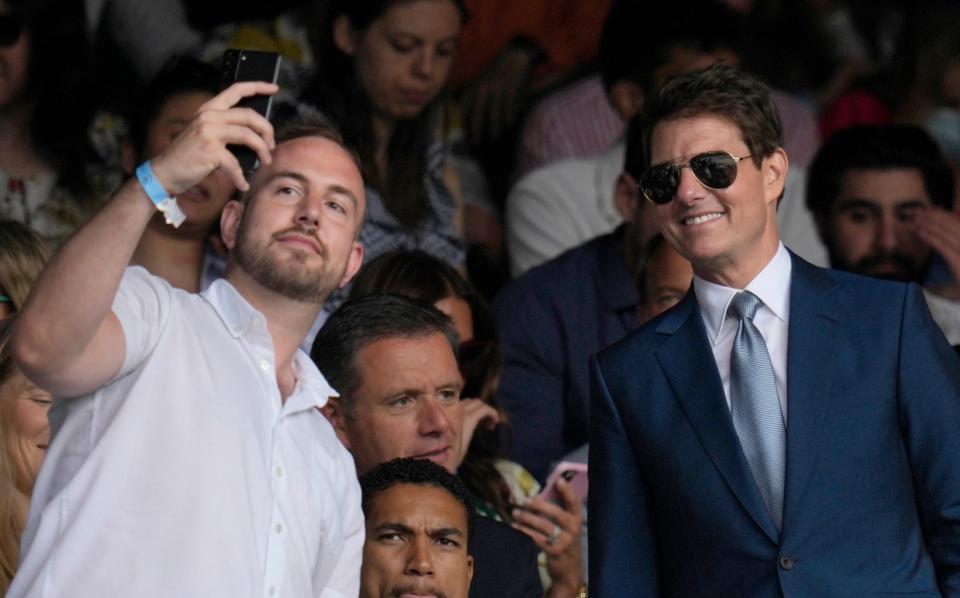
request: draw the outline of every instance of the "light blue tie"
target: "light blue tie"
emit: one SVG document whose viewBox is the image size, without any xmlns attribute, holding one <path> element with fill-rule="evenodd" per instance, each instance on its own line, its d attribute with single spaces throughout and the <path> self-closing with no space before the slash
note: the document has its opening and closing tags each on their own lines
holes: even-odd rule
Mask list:
<svg viewBox="0 0 960 598">
<path fill-rule="evenodd" d="M 781 529 L 782 525 L 786 446 L 785 428 L 780 406 L 773 368 L 763 337 L 752 320 L 761 302 L 759 298 L 747 291 L 737 292 L 730 305 L 730 311 L 740 319 L 731 352 L 730 381 L 732 418 L 742 449 L 766 504 L 767 509 L 777 528 Z"/>
</svg>

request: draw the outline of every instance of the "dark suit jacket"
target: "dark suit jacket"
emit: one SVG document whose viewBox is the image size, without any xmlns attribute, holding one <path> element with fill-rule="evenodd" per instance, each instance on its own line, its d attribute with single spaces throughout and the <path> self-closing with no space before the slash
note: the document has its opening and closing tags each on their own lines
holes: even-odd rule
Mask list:
<svg viewBox="0 0 960 598">
<path fill-rule="evenodd" d="M 505 360 L 496 396 L 510 417 L 513 436 L 505 441 L 509 457 L 525 467 L 542 482 L 547 475 L 550 464 L 586 443 L 589 435 L 589 356 L 619 339 L 636 327 L 637 294 L 624 257 L 623 226 L 612 233 L 598 237 L 524 274 L 502 290 L 493 304 Z"/>
<path fill-rule="evenodd" d="M 593 395 L 590 445 L 590 596 L 785 596 L 812 597 L 897 595 L 960 596 L 960 362 L 929 315 L 920 288 L 819 269 L 793 255 L 787 363 L 787 458 L 783 529 L 779 534 L 768 516 L 736 436 L 697 302 L 691 291 L 682 303 L 591 360 Z"/>
<path fill-rule="evenodd" d="M 474 525 L 469 540 L 469 552 L 474 558 L 474 573 L 469 594 L 471 598 L 543 598 L 544 591 L 540 581 L 537 560 L 538 549 L 529 537 L 507 525 L 480 515 L 474 517 Z"/>
</svg>

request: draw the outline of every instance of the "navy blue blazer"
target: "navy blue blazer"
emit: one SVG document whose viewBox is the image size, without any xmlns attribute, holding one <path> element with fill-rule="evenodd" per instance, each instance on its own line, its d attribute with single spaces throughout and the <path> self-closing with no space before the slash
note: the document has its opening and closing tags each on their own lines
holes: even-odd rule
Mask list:
<svg viewBox="0 0 960 598">
<path fill-rule="evenodd" d="M 788 409 L 786 482 L 783 528 L 779 533 L 769 518 L 736 436 L 696 298 L 690 291 L 684 301 L 591 360 L 592 396 L 589 513 L 591 596 L 736 596 L 830 597 L 887 595 L 960 596 L 960 362 L 931 318 L 919 287 L 820 269 L 793 255 L 787 364 Z"/>
</svg>

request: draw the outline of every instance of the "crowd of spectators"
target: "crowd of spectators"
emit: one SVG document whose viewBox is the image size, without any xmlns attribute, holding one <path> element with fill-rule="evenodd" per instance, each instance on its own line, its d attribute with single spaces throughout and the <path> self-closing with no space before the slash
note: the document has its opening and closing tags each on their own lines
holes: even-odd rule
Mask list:
<svg viewBox="0 0 960 598">
<path fill-rule="evenodd" d="M 645 105 L 671 78 L 723 62 L 765 80 L 780 115 L 789 168 L 777 215 L 780 236 L 791 251 L 815 265 L 919 284 L 942 334 L 960 351 L 960 12 L 956 1 L 686 0 L 653 4 L 624 0 L 294 0 L 272 4 L 217 1 L 200 8 L 182 0 L 0 0 L 0 592 L 18 596 L 95 595 L 107 588 L 190 588 L 225 596 L 239 587 L 260 595 L 385 596 L 446 592 L 446 596 L 583 598 L 589 585 L 586 501 L 563 479 L 548 501 L 541 492 L 557 463 L 587 462 L 590 421 L 589 357 L 680 302 L 691 287 L 692 266 L 658 231 L 657 215 L 637 184 L 650 162 L 641 127 Z M 243 493 L 242 508 L 172 504 L 159 526 L 179 515 L 219 517 L 195 528 L 206 535 L 242 516 L 268 531 L 233 530 L 223 538 L 252 544 L 214 574 L 241 562 L 251 569 L 221 588 L 196 570 L 179 577 L 181 559 L 226 544 L 204 540 L 175 558 L 140 563 L 130 552 L 151 528 L 137 525 L 165 501 L 153 486 L 196 483 L 218 502 Z M 279 53 L 279 85 L 220 89 L 220 58 L 227 47 Z M 167 212 L 124 206 L 154 174 L 187 217 L 173 228 Z M 266 418 L 260 427 L 206 419 L 235 407 L 225 398 L 193 413 L 190 404 L 223 384 L 244 394 L 238 414 Z M 230 425 L 257 438 L 256 446 L 224 463 L 204 462 L 178 482 L 192 451 L 229 455 Z M 113 516 L 123 537 L 95 568 L 58 550 L 116 540 L 110 531 L 88 529 Z M 181 520 L 142 554 L 152 559 L 192 542 Z M 260 171 L 242 174 L 226 157 L 228 144 L 247 144 L 260 156 Z M 275 96 L 270 123 L 233 105 L 255 92 Z M 147 501 L 141 513 L 112 496 L 105 506 L 83 506 L 126 484 Z M 301 255 L 290 269 L 274 260 L 273 243 L 322 255 L 322 268 Z M 313 476 L 307 490 L 277 489 L 279 476 Z M 128 393 L 146 395 L 160 406 L 120 405 Z M 327 190 L 320 212 L 305 204 L 320 186 Z M 162 462 L 156 450 L 176 444 L 176 462 Z M 153 452 L 122 444 L 151 442 L 169 432 Z M 202 340 L 221 320 L 231 331 Z M 193 389 L 164 407 L 164 393 Z M 84 570 L 88 587 L 68 577 Z M 158 568 L 132 582 L 143 565 Z M 344 574 L 353 559 L 360 577 Z M 132 568 L 113 577 L 108 567 Z"/>
</svg>

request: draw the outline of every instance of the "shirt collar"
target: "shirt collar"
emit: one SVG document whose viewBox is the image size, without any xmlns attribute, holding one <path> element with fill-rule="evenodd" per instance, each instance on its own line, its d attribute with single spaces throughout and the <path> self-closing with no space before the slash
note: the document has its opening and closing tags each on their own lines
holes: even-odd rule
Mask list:
<svg viewBox="0 0 960 598">
<path fill-rule="evenodd" d="M 757 296 L 776 317 L 786 323 L 789 318 L 789 296 L 792 267 L 792 261 L 784 245 L 780 243 L 777 252 L 763 269 L 745 288 Z M 694 275 L 693 284 L 695 293 L 704 321 L 708 337 L 711 343 L 715 343 L 723 325 L 729 303 L 740 289 L 736 289 L 713 283 Z"/>
<path fill-rule="evenodd" d="M 246 301 L 226 279 L 217 279 L 201 295 L 212 307 L 234 338 L 239 338 L 245 335 L 256 322 L 261 321 L 266 325 L 262 315 Z M 306 353 L 298 349 L 293 356 L 291 364 L 296 381 L 296 387 L 284 406 L 284 411 L 293 412 L 315 407 L 320 409 L 327 404 L 329 398 L 339 396 Z"/>
<path fill-rule="evenodd" d="M 199 294 L 211 305 L 226 327 L 231 335 L 235 338 L 243 336 L 257 319 L 263 319 L 262 315 L 246 301 L 227 280 L 222 278 L 213 282 L 208 289 Z"/>
<path fill-rule="evenodd" d="M 292 367 L 297 383 L 295 390 L 287 401 L 286 409 L 293 410 L 300 410 L 310 408 L 321 408 L 325 406 L 330 398 L 341 396 L 332 387 L 306 353 L 298 349 L 292 358 Z"/>
</svg>

